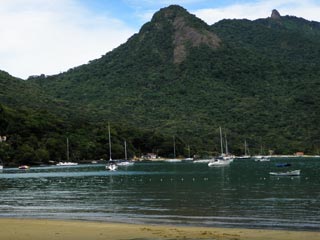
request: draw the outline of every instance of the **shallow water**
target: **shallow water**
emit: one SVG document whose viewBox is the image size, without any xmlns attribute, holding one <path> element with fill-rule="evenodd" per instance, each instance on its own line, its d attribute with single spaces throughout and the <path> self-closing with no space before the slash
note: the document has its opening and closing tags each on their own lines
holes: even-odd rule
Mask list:
<svg viewBox="0 0 320 240">
<path fill-rule="evenodd" d="M 203 226 L 226 227 L 261 228 L 305 230 L 320 230 L 320 159 L 311 158 L 293 159 L 273 159 L 269 162 L 255 162 L 251 160 L 236 160 L 227 167 L 210 168 L 205 164 L 185 162 L 177 163 L 151 162 L 147 163 L 138 163 L 133 166 L 120 168 L 115 172 L 106 171 L 104 165 L 83 165 L 68 167 L 41 167 L 23 171 L 15 169 L 5 169 L 0 175 L 0 217 L 44 218 L 90 220 L 135 223 L 169 224 Z M 274 177 L 268 175 L 269 171 L 285 171 L 289 169 L 301 169 L 301 177 Z M 288 168 L 278 168 L 275 163 L 288 162 L 293 165 Z"/>
</svg>

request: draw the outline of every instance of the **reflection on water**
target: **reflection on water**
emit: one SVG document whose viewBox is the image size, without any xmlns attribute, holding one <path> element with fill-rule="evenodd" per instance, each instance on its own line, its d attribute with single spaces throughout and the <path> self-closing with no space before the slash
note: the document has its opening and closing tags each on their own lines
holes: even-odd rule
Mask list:
<svg viewBox="0 0 320 240">
<path fill-rule="evenodd" d="M 207 226 L 291 229 L 320 230 L 320 159 L 300 159 L 286 160 L 292 163 L 291 169 L 301 169 L 301 177 L 272 177 L 267 174 L 271 171 L 283 170 L 275 168 L 275 163 L 283 160 L 274 159 L 270 162 L 255 162 L 251 160 L 237 160 L 227 167 L 219 168 L 209 168 L 207 164 L 181 163 L 138 163 L 133 166 L 121 168 L 115 172 L 105 171 L 104 165 L 82 165 L 71 167 L 51 167 L 31 168 L 28 172 L 15 169 L 5 169 L 0 175 L 0 217 L 19 217 L 92 220 L 122 222 L 193 225 Z"/>
</svg>

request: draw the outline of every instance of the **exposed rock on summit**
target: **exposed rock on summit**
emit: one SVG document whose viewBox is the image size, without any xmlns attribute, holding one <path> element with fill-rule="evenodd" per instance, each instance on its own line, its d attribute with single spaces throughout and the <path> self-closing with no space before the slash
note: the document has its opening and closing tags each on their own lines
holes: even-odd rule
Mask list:
<svg viewBox="0 0 320 240">
<path fill-rule="evenodd" d="M 183 17 L 176 17 L 173 24 L 175 29 L 174 42 L 174 63 L 180 63 L 185 60 L 187 55 L 187 51 L 186 46 L 188 43 L 192 45 L 192 47 L 197 47 L 203 44 L 213 48 L 219 48 L 221 41 L 218 36 L 211 32 L 207 30 L 200 30 L 187 25 Z"/>
<path fill-rule="evenodd" d="M 170 6 L 162 9 L 154 15 L 152 22 L 156 25 L 158 29 L 165 29 L 172 28 L 173 32 L 172 31 L 173 47 L 173 62 L 178 64 L 184 61 L 187 57 L 188 47 L 197 47 L 203 44 L 210 47 L 214 49 L 220 47 L 221 43 L 220 38 L 216 34 L 212 32 L 207 24 L 193 15 L 183 8 L 175 5 Z"/>
<path fill-rule="evenodd" d="M 275 9 L 273 10 L 272 11 L 271 18 L 277 20 L 281 18 L 281 16 L 279 12 Z"/>
</svg>

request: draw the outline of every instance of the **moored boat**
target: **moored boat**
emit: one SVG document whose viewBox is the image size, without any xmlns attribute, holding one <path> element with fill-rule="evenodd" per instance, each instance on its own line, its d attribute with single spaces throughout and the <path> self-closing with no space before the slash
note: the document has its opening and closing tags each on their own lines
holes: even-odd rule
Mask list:
<svg viewBox="0 0 320 240">
<path fill-rule="evenodd" d="M 276 167 L 288 167 L 292 165 L 289 163 L 278 163 L 277 162 Z"/>
<path fill-rule="evenodd" d="M 183 161 L 180 159 L 167 159 L 163 161 L 167 162 L 171 162 L 172 163 L 179 162 Z"/>
<path fill-rule="evenodd" d="M 118 168 L 117 164 L 113 161 L 110 161 L 108 165 L 106 165 L 106 170 L 112 171 L 116 171 Z"/>
<path fill-rule="evenodd" d="M 74 162 L 60 162 L 55 165 L 57 166 L 74 166 L 79 164 L 75 162 Z"/>
<path fill-rule="evenodd" d="M 20 165 L 22 166 L 17 167 L 22 170 L 26 170 L 30 168 L 29 166 L 25 165 Z"/>
<path fill-rule="evenodd" d="M 133 166 L 134 164 L 134 162 L 132 161 L 123 161 L 119 162 L 115 165 L 120 166 Z"/>
<path fill-rule="evenodd" d="M 270 160 L 270 156 L 262 156 L 258 155 L 260 156 L 254 156 L 255 161 L 258 162 L 269 162 Z"/>
<path fill-rule="evenodd" d="M 194 160 L 193 163 L 208 163 L 212 161 L 214 159 L 197 159 L 199 160 Z"/>
<path fill-rule="evenodd" d="M 281 172 L 269 172 L 270 175 L 275 176 L 300 176 L 301 171 L 299 170 L 291 170 L 293 171 Z"/>
<path fill-rule="evenodd" d="M 221 158 L 218 158 L 211 160 L 208 164 L 209 167 L 224 166 L 226 166 L 230 165 L 231 161 L 232 163 L 232 159 L 225 159 Z"/>
</svg>

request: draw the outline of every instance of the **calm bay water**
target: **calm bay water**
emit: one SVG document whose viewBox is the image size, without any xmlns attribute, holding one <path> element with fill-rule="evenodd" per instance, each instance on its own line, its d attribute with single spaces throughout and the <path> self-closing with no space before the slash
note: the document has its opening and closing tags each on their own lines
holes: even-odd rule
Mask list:
<svg viewBox="0 0 320 240">
<path fill-rule="evenodd" d="M 138 223 L 187 225 L 202 226 L 231 227 L 309 230 L 320 231 L 320 159 L 312 158 L 294 159 L 273 159 L 269 162 L 255 162 L 251 160 L 236 160 L 227 167 L 210 168 L 205 164 L 185 162 L 177 163 L 165 163 L 161 162 L 145 163 L 138 163 L 133 166 L 120 168 L 115 172 L 106 171 L 104 165 L 82 165 L 71 167 L 41 167 L 23 171 L 15 169 L 5 169 L 0 175 L 0 217 L 70 219 Z M 278 168 L 274 165 L 281 162 L 288 162 L 293 165 L 288 169 L 301 169 L 301 177 L 274 177 L 268 175 L 269 171 L 284 171 L 288 168 Z"/>
</svg>

